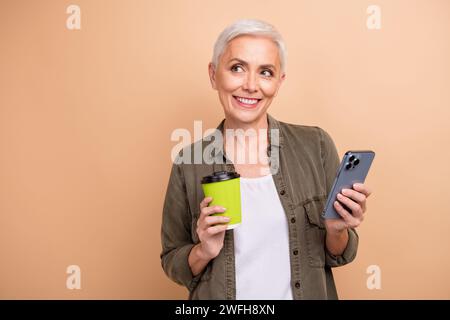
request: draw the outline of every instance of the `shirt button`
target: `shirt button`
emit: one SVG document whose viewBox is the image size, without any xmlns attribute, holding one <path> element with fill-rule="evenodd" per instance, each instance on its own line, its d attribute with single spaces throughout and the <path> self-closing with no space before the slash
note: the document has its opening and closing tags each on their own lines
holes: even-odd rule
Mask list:
<svg viewBox="0 0 450 320">
<path fill-rule="evenodd" d="M 297 289 L 300 288 L 300 283 L 297 281 L 295 284 L 295 286 Z"/>
<path fill-rule="evenodd" d="M 295 223 L 296 221 L 296 219 L 295 218 L 291 218 L 291 223 Z"/>
<path fill-rule="evenodd" d="M 285 195 L 286 191 L 284 189 L 280 191 L 281 196 L 282 195 Z"/>
<path fill-rule="evenodd" d="M 298 250 L 294 250 L 293 253 L 294 255 L 298 255 Z"/>
</svg>

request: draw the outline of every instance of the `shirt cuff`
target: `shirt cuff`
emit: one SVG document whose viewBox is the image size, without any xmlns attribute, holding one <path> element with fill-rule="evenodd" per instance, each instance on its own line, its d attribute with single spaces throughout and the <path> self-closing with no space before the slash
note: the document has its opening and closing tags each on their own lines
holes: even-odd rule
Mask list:
<svg viewBox="0 0 450 320">
<path fill-rule="evenodd" d="M 349 263 L 355 259 L 358 247 L 359 237 L 354 229 L 348 229 L 348 236 L 349 236 L 347 245 L 344 251 L 341 255 L 337 256 L 330 253 L 327 248 L 325 249 L 326 253 L 326 265 L 330 267 L 337 267 L 342 266 Z"/>
<path fill-rule="evenodd" d="M 177 270 L 172 270 L 177 274 L 172 274 L 172 278 L 178 283 L 186 287 L 190 292 L 195 289 L 204 272 L 206 268 L 196 276 L 193 275 L 189 263 L 189 256 L 191 251 L 196 244 L 187 244 L 187 245 L 180 247 L 175 254 L 173 261 L 173 267 Z"/>
</svg>

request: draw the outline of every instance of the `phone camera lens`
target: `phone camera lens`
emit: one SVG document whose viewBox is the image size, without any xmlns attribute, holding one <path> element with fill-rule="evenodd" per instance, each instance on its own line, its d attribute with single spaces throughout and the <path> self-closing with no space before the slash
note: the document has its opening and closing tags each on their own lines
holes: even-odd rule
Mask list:
<svg viewBox="0 0 450 320">
<path fill-rule="evenodd" d="M 351 163 L 346 163 L 345 168 L 348 169 L 346 170 L 351 169 L 352 165 Z"/>
<path fill-rule="evenodd" d="M 358 165 L 359 163 L 359 159 L 356 159 L 354 162 L 354 166 Z"/>
<path fill-rule="evenodd" d="M 353 162 L 355 158 L 354 154 L 353 156 L 352 154 L 349 159 L 350 162 Z"/>
</svg>

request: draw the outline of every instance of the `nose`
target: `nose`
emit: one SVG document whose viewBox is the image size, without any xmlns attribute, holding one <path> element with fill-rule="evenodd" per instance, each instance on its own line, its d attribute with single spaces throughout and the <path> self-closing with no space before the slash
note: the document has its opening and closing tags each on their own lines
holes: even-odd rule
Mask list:
<svg viewBox="0 0 450 320">
<path fill-rule="evenodd" d="M 256 76 L 254 73 L 250 72 L 248 73 L 243 86 L 243 89 L 251 93 L 251 92 L 255 92 L 258 90 Z"/>
</svg>

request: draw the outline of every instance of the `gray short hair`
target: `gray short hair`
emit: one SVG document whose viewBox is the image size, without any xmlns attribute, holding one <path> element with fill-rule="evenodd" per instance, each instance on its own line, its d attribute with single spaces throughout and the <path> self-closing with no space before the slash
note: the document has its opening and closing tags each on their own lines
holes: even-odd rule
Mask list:
<svg viewBox="0 0 450 320">
<path fill-rule="evenodd" d="M 261 20 L 251 19 L 242 19 L 234 22 L 223 30 L 215 42 L 212 60 L 212 64 L 217 67 L 221 56 L 223 53 L 228 43 L 233 39 L 241 35 L 261 35 L 266 36 L 272 39 L 278 47 L 279 51 L 281 70 L 283 73 L 285 70 L 287 53 L 283 38 L 273 25 L 270 24 Z"/>
</svg>

